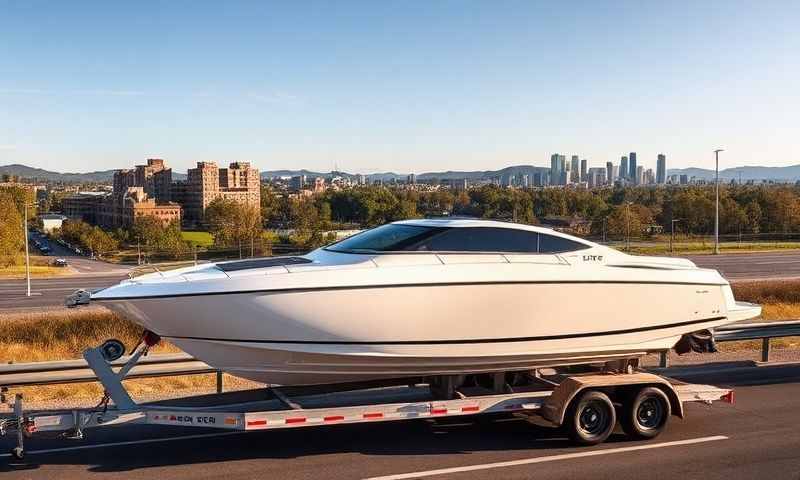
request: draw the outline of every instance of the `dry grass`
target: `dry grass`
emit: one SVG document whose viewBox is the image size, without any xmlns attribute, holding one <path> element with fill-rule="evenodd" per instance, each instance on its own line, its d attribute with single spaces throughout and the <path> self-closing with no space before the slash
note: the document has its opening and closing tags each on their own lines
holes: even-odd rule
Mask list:
<svg viewBox="0 0 800 480">
<path fill-rule="evenodd" d="M 752 302 L 762 304 L 796 304 L 800 303 L 800 280 L 795 279 L 793 280 L 775 280 L 757 281 L 737 282 L 732 284 L 734 294 L 737 300 Z"/>
<path fill-rule="evenodd" d="M 142 329 L 102 308 L 94 309 L 60 310 L 0 315 L 0 363 L 17 363 L 81 358 L 83 350 L 98 345 L 108 338 L 116 338 L 122 341 L 130 348 L 137 343 L 142 333 Z M 205 374 L 147 379 L 126 380 L 125 384 L 134 397 L 153 398 L 181 394 L 208 392 L 214 388 L 216 380 L 214 375 Z M 13 393 L 23 393 L 28 400 L 38 404 L 67 404 L 82 400 L 97 400 L 102 394 L 102 389 L 96 382 L 75 384 L 14 388 Z M 224 381 L 227 389 L 256 385 L 227 375 Z M 175 346 L 163 341 L 152 350 L 156 353 L 163 353 L 179 351 Z"/>
<path fill-rule="evenodd" d="M 47 277 L 71 274 L 72 272 L 67 268 L 50 266 L 48 265 L 30 265 L 30 272 L 32 277 Z M 12 266 L 0 267 L 0 278 L 24 278 L 26 275 L 26 270 L 25 265 L 14 265 Z"/>
</svg>

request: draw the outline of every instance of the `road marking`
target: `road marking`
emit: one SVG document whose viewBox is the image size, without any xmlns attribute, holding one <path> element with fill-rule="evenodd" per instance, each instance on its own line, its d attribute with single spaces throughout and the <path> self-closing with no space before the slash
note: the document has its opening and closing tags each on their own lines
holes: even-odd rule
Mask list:
<svg viewBox="0 0 800 480">
<path fill-rule="evenodd" d="M 82 445 L 78 446 L 26 451 L 26 455 L 35 454 L 43 454 L 64 452 L 71 451 L 86 450 L 109 447 L 146 444 L 184 440 L 208 438 L 235 435 L 239 434 L 252 433 L 245 431 L 226 432 L 205 434 L 199 434 L 175 437 L 169 437 L 139 440 L 115 442 L 102 444 Z M 0 454 L 0 458 L 5 457 L 12 457 L 10 453 Z"/>
<path fill-rule="evenodd" d="M 601 449 L 595 450 L 518 460 L 449 468 L 375 477 L 371 477 L 365 480 L 396 480 L 411 479 L 430 476 L 507 467 L 550 462 L 570 459 L 605 455 L 626 452 L 694 444 L 728 439 L 728 437 L 719 435 L 676 441 L 626 447 Z"/>
</svg>

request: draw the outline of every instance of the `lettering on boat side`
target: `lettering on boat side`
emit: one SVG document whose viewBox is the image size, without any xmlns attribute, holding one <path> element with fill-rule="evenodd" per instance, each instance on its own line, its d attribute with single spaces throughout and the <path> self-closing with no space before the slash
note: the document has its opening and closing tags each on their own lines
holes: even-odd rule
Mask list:
<svg viewBox="0 0 800 480">
<path fill-rule="evenodd" d="M 599 262 L 603 260 L 603 256 L 601 255 L 583 255 L 583 261 L 595 261 Z"/>
</svg>

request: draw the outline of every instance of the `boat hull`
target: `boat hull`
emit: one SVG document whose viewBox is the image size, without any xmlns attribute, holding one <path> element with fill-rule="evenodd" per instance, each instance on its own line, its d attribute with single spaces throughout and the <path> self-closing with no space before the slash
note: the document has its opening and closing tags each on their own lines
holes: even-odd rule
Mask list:
<svg viewBox="0 0 800 480">
<path fill-rule="evenodd" d="M 292 385 L 334 383 L 379 379 L 519 370 L 631 357 L 673 347 L 683 334 L 727 324 L 726 285 L 654 282 L 577 281 L 573 282 L 508 282 L 301 289 L 118 300 L 107 302 L 113 310 L 155 332 L 210 365 L 237 376 L 265 383 Z"/>
</svg>

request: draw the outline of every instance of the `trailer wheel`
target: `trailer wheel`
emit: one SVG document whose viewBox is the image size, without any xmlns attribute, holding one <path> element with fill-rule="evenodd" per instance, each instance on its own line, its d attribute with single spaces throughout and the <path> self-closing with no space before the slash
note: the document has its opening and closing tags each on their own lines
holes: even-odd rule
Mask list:
<svg viewBox="0 0 800 480">
<path fill-rule="evenodd" d="M 23 448 L 19 447 L 14 447 L 11 451 L 11 456 L 17 460 L 23 460 L 24 458 L 24 452 Z"/>
<path fill-rule="evenodd" d="M 103 357 L 107 362 L 112 362 L 120 358 L 124 355 L 125 351 L 125 345 L 120 340 L 114 339 L 108 339 L 100 346 L 100 350 Z"/>
<path fill-rule="evenodd" d="M 616 423 L 616 414 L 615 409 L 610 399 L 605 393 L 594 390 L 590 390 L 583 393 L 580 397 L 573 401 L 568 413 L 566 426 L 572 441 L 580 445 L 595 445 L 604 442 L 612 432 Z"/>
<path fill-rule="evenodd" d="M 644 387 L 629 398 L 623 405 L 621 415 L 621 426 L 628 436 L 639 439 L 652 439 L 659 435 L 665 428 L 671 414 L 671 405 L 668 397 L 661 389 L 654 387 Z"/>
</svg>

